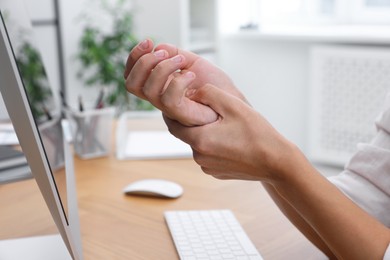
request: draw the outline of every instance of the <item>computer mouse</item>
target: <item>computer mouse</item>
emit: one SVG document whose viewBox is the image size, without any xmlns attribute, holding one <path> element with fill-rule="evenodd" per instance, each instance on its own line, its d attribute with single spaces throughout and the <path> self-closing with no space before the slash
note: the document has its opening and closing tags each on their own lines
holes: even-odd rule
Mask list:
<svg viewBox="0 0 390 260">
<path fill-rule="evenodd" d="M 133 195 L 152 196 L 166 198 L 176 198 L 180 197 L 183 193 L 183 187 L 178 184 L 172 181 L 161 179 L 143 179 L 131 183 L 124 188 L 123 192 L 128 195 Z"/>
</svg>

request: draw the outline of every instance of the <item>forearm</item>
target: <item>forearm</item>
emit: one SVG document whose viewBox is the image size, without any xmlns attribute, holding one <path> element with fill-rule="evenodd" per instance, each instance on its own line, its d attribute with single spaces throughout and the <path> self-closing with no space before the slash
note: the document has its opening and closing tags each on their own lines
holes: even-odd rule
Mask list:
<svg viewBox="0 0 390 260">
<path fill-rule="evenodd" d="M 282 197 L 280 195 L 274 187 L 268 183 L 262 183 L 272 199 L 281 211 L 300 232 L 319 249 L 330 259 L 336 259 L 333 253 L 322 239 L 317 233 L 295 209 Z"/>
<path fill-rule="evenodd" d="M 390 231 L 384 226 L 360 208 L 349 199 L 324 177 L 316 171 L 299 151 L 294 151 L 295 155 L 291 157 L 291 163 L 287 163 L 286 169 L 283 173 L 279 174 L 279 178 L 272 183 L 275 189 L 300 215 L 316 232 L 338 258 L 343 259 L 382 259 L 385 251 L 390 241 Z"/>
<path fill-rule="evenodd" d="M 300 151 L 286 140 L 257 112 L 240 99 L 226 92 L 211 84 L 207 84 L 185 95 L 191 100 L 210 107 L 219 115 L 218 120 L 210 124 L 196 127 L 187 127 L 172 119 L 164 117 L 169 129 L 172 134 L 190 145 L 193 150 L 194 159 L 201 167 L 204 172 L 220 179 L 259 180 L 273 186 L 277 192 L 284 200 L 299 216 L 298 220 L 305 225 L 309 226 L 313 236 L 318 236 L 337 258 L 356 259 L 381 259 L 390 240 L 389 230 L 357 206 L 313 168 Z"/>
</svg>

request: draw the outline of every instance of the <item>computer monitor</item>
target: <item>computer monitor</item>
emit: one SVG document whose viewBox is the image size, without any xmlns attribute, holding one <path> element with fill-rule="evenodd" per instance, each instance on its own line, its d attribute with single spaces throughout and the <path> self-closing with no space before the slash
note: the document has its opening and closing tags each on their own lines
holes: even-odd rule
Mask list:
<svg viewBox="0 0 390 260">
<path fill-rule="evenodd" d="M 59 103 L 55 101 L 52 89 L 46 76 L 39 49 L 35 43 L 32 27 L 22 0 L 0 0 L 0 90 L 9 115 L 23 151 L 26 157 L 32 172 L 61 236 L 53 236 L 29 238 L 14 241 L 6 246 L 9 252 L 4 251 L 0 240 L 0 259 L 82 259 L 82 251 L 76 192 L 73 168 L 73 157 L 70 151 L 69 144 L 65 139 L 63 133 L 61 111 Z M 29 250 L 22 247 L 28 245 Z M 21 254 L 26 254 L 24 258 Z"/>
</svg>

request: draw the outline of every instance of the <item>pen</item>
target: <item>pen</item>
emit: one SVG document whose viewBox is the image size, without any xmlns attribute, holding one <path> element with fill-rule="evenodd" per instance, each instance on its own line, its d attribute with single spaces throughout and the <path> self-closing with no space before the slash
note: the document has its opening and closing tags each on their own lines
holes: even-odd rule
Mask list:
<svg viewBox="0 0 390 260">
<path fill-rule="evenodd" d="M 105 90 L 101 89 L 98 96 L 95 106 L 96 109 L 100 109 L 103 108 L 103 101 L 104 91 Z"/>
<path fill-rule="evenodd" d="M 67 108 L 68 106 L 65 99 L 65 96 L 62 90 L 60 90 L 60 95 L 63 107 Z"/>
<path fill-rule="evenodd" d="M 83 107 L 82 97 L 80 96 L 78 97 L 79 105 L 79 111 L 82 112 L 84 111 L 84 105 Z"/>
<path fill-rule="evenodd" d="M 47 118 L 47 120 L 50 120 L 48 121 L 52 120 L 52 117 L 50 113 L 46 107 L 47 106 L 43 106 L 43 111 Z"/>
</svg>

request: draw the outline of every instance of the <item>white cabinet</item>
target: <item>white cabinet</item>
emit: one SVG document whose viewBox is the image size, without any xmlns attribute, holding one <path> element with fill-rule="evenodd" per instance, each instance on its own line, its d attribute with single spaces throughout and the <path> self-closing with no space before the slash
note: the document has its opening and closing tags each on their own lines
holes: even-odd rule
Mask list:
<svg viewBox="0 0 390 260">
<path fill-rule="evenodd" d="M 189 15 L 190 24 L 190 28 L 188 38 L 188 48 L 195 52 L 206 52 L 211 50 L 215 50 L 216 46 L 217 32 L 217 2 L 214 0 L 189 0 L 190 4 Z"/>
<path fill-rule="evenodd" d="M 164 42 L 173 44 L 185 49 L 198 53 L 207 53 L 215 51 L 217 38 L 217 0 L 161 0 L 157 1 L 153 0 L 139 0 L 135 2 L 135 29 L 138 36 L 142 39 L 148 37 L 159 43 Z"/>
</svg>

